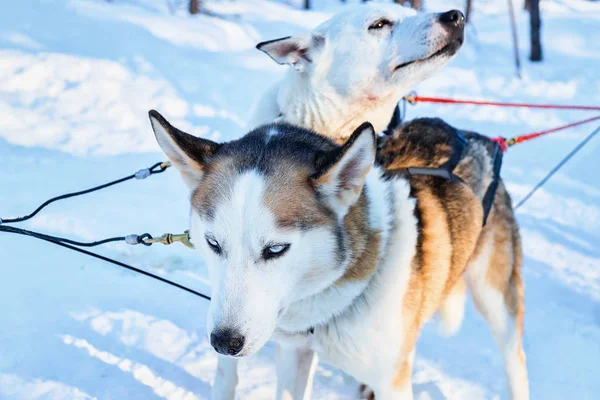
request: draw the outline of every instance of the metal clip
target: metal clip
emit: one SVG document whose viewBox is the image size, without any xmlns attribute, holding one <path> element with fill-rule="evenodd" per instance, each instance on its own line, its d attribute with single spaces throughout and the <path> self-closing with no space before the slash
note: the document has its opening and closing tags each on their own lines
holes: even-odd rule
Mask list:
<svg viewBox="0 0 600 400">
<path fill-rule="evenodd" d="M 416 103 L 416 99 L 417 93 L 413 91 L 414 92 L 411 92 L 402 98 L 410 104 L 413 105 L 417 104 Z"/>
<path fill-rule="evenodd" d="M 145 242 L 150 244 L 157 243 L 161 243 L 165 245 L 169 245 L 175 242 L 179 242 L 189 248 L 193 249 L 194 247 L 190 240 L 189 230 L 185 230 L 183 234 L 175 234 L 167 233 L 158 238 L 154 238 L 144 239 Z"/>
</svg>

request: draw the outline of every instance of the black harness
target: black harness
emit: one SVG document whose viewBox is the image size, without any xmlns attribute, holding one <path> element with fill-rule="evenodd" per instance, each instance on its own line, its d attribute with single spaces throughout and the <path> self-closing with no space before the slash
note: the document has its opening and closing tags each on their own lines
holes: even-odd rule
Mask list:
<svg viewBox="0 0 600 400">
<path fill-rule="evenodd" d="M 409 177 L 414 176 L 430 176 L 442 178 L 450 181 L 457 180 L 466 183 L 459 177 L 452 173 L 460 161 L 465 147 L 467 143 L 466 139 L 458 130 L 454 129 L 454 136 L 452 140 L 452 154 L 448 161 L 441 166 L 436 168 L 422 167 L 411 167 L 399 169 L 388 170 L 389 172 L 403 174 Z M 483 226 L 485 226 L 494 201 L 496 191 L 499 183 L 503 152 L 498 143 L 493 142 L 492 164 L 493 168 L 493 177 L 491 182 L 486 191 L 482 200 L 483 214 Z M 400 109 L 400 104 L 397 104 L 392 115 L 390 122 L 384 132 L 385 135 L 391 135 L 395 129 L 401 125 L 403 120 L 404 114 Z M 279 117 L 284 116 L 280 112 Z"/>
<path fill-rule="evenodd" d="M 467 145 L 467 140 L 458 130 L 454 129 L 454 135 L 452 139 L 452 153 L 449 159 L 441 166 L 436 168 L 422 167 L 412 167 L 388 170 L 392 173 L 402 174 L 409 177 L 416 176 L 430 176 L 437 177 L 451 181 L 456 180 L 465 183 L 461 178 L 454 174 L 454 170 L 460 161 L 466 145 Z M 494 142 L 492 154 L 493 177 L 491 182 L 486 191 L 482 200 L 483 214 L 483 226 L 485 226 L 494 201 L 495 195 L 500 179 L 500 172 L 502 164 L 502 157 L 503 153 L 498 143 Z"/>
<path fill-rule="evenodd" d="M 492 163 L 493 171 L 493 176 L 492 180 L 485 193 L 483 198 L 482 203 L 484 214 L 483 225 L 485 226 L 494 201 L 495 196 L 499 182 L 500 178 L 500 173 L 502 165 L 503 156 L 503 152 L 498 143 L 494 142 L 493 143 Z"/>
<path fill-rule="evenodd" d="M 421 175 L 439 177 L 448 180 L 456 180 L 463 181 L 460 177 L 456 176 L 453 172 L 460 161 L 465 147 L 467 143 L 467 141 L 461 133 L 454 129 L 454 136 L 452 139 L 452 153 L 449 159 L 441 166 L 436 168 L 426 167 L 412 167 L 395 169 L 391 169 L 390 172 L 403 174 L 409 176 L 417 176 Z"/>
</svg>

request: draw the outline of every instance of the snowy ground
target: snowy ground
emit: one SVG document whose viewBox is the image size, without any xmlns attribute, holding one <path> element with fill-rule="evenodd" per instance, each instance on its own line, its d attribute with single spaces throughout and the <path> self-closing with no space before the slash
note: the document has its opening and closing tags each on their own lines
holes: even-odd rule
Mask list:
<svg viewBox="0 0 600 400">
<path fill-rule="evenodd" d="M 182 9 L 171 16 L 165 1 L 139 0 L 3 1 L 0 27 L 0 217 L 21 216 L 52 195 L 83 188 L 128 174 L 162 159 L 145 115 L 150 107 L 161 111 L 178 126 L 200 135 L 223 140 L 242 135 L 255 96 L 282 73 L 282 69 L 253 47 L 258 41 L 306 31 L 341 6 L 331 0 L 316 1 L 319 11 L 306 13 L 287 3 L 261 0 L 209 1 L 210 9 L 226 18 L 188 17 Z M 205 302 L 193 296 L 95 260 L 28 238 L 0 234 L 0 399 L 209 399 L 216 357 L 204 337 Z M 600 392 L 600 264 L 600 142 L 597 137 L 518 213 L 525 245 L 526 315 L 525 341 L 533 399 L 597 399 Z M 600 4 L 579 0 L 543 0 L 545 62 L 536 66 L 526 61 L 522 80 L 515 78 L 505 0 L 475 1 L 474 28 L 468 29 L 468 41 L 458 58 L 439 75 L 418 87 L 419 94 L 573 104 L 600 104 Z M 143 181 L 134 181 L 87 197 L 56 204 L 24 227 L 86 240 L 130 233 L 180 231 L 187 226 L 187 192 L 174 170 Z M 425 328 L 418 345 L 414 384 L 418 399 L 506 399 L 501 360 L 484 323 L 469 304 L 464 327 L 454 339 L 439 338 L 434 323 Z M 421 105 L 409 108 L 407 116 L 439 116 L 458 127 L 504 137 L 550 127 L 585 117 L 585 113 Z M 506 155 L 503 173 L 514 199 L 518 200 L 594 126 L 585 126 L 516 147 Z M 99 251 L 204 291 L 210 291 L 202 261 L 181 246 L 141 248 L 110 244 Z M 243 362 L 239 392 L 240 399 L 271 399 L 274 392 L 273 348 L 269 345 L 254 357 Z M 314 399 L 355 399 L 357 382 L 323 364 L 317 373 Z M 527 15 L 518 11 L 522 53 L 527 49 Z M 431 10 L 462 6 L 462 1 L 426 1 Z"/>
</svg>

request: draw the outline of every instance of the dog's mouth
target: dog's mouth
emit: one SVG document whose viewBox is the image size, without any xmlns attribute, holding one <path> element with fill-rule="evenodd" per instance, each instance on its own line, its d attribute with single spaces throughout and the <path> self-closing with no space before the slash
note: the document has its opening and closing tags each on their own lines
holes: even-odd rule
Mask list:
<svg viewBox="0 0 600 400">
<path fill-rule="evenodd" d="M 449 56 L 453 56 L 459 50 L 462 45 L 464 40 L 462 36 L 451 40 L 443 47 L 432 54 L 424 58 L 411 61 L 404 63 L 399 65 L 394 68 L 394 72 L 401 69 L 414 64 L 425 62 L 443 55 Z"/>
</svg>

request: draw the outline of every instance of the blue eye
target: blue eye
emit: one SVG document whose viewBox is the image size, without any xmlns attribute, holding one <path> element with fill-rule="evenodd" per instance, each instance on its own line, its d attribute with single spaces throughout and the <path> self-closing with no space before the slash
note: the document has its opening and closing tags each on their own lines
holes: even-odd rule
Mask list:
<svg viewBox="0 0 600 400">
<path fill-rule="evenodd" d="M 218 255 L 221 255 L 222 253 L 222 249 L 217 240 L 216 241 L 213 237 L 207 236 L 205 238 L 207 243 L 211 249 L 212 250 Z"/>
<path fill-rule="evenodd" d="M 290 244 L 274 244 L 267 246 L 263 249 L 262 254 L 263 259 L 267 260 L 276 258 L 281 256 L 286 253 L 289 249 L 290 248 Z"/>
</svg>

